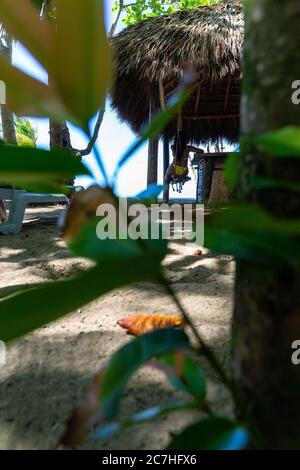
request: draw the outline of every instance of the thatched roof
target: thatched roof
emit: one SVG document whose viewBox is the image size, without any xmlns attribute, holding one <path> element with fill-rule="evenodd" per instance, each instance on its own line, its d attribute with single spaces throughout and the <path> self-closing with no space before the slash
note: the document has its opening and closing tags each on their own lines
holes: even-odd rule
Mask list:
<svg viewBox="0 0 300 470">
<path fill-rule="evenodd" d="M 187 63 L 192 63 L 198 74 L 198 78 L 193 95 L 182 111 L 182 121 L 187 137 L 195 142 L 214 141 L 220 137 L 232 142 L 237 142 L 239 130 L 240 78 L 241 80 L 244 25 L 242 8 L 239 0 L 229 0 L 218 5 L 180 11 L 174 14 L 152 18 L 127 28 L 114 38 L 113 43 L 116 65 L 116 81 L 111 103 L 123 121 L 127 122 L 136 133 L 148 122 L 150 98 L 155 107 L 159 108 L 162 103 L 162 94 L 164 99 L 178 87 L 181 67 Z M 167 132 L 170 136 L 176 133 L 176 119 L 167 127 Z"/>
</svg>

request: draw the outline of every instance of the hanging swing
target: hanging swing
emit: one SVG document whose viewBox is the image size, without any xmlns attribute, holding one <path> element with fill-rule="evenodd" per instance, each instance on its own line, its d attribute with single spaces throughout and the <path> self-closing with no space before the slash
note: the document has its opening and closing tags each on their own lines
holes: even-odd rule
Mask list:
<svg viewBox="0 0 300 470">
<path fill-rule="evenodd" d="M 171 182 L 172 190 L 177 192 L 181 194 L 183 190 L 184 184 L 192 179 L 186 174 L 188 166 L 185 167 L 183 163 L 183 154 L 185 143 L 185 137 L 183 131 L 181 111 L 177 118 L 177 133 L 175 141 L 176 148 L 175 149 L 175 177 L 172 178 Z M 178 154 L 180 154 L 180 163 L 178 160 Z"/>
<path fill-rule="evenodd" d="M 177 192 L 181 194 L 185 183 L 191 180 L 191 178 L 187 176 L 183 177 L 177 176 L 179 177 L 173 178 L 173 180 L 171 182 L 172 190 Z"/>
</svg>

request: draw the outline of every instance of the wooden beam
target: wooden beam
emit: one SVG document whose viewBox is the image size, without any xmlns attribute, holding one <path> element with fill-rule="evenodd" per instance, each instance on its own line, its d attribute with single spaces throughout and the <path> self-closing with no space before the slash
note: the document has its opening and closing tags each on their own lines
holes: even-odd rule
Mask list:
<svg viewBox="0 0 300 470">
<path fill-rule="evenodd" d="M 200 98 L 201 90 L 201 83 L 200 83 L 197 90 L 197 94 L 195 106 L 195 112 L 197 112 L 199 107 Z"/>
<path fill-rule="evenodd" d="M 164 135 L 163 144 L 163 175 L 165 175 L 169 167 L 170 163 L 170 152 L 169 143 L 169 139 L 167 135 Z"/>
<path fill-rule="evenodd" d="M 176 86 L 171 88 L 168 92 L 165 92 L 165 96 L 166 100 L 168 98 L 175 93 L 179 86 L 179 84 L 178 82 Z M 203 84 L 203 79 L 196 81 L 192 86 L 193 92 L 198 86 Z M 168 86 L 165 86 L 164 89 L 167 90 L 168 88 Z"/>
<path fill-rule="evenodd" d="M 240 116 L 240 114 L 228 114 L 226 115 L 212 115 L 208 116 L 196 115 L 182 115 L 182 119 L 189 120 L 207 120 L 226 119 L 230 119 L 239 118 Z"/>
<path fill-rule="evenodd" d="M 163 177 L 165 180 L 165 176 L 169 167 L 170 161 L 170 156 L 169 139 L 167 135 L 164 135 L 163 144 Z M 169 200 L 169 186 L 166 190 L 166 186 L 164 189 L 164 198 L 165 200 Z"/>
<path fill-rule="evenodd" d="M 226 112 L 228 107 L 228 103 L 230 90 L 231 84 L 231 78 L 230 76 L 227 84 L 226 91 L 226 92 L 224 108 L 224 112 Z"/>
<path fill-rule="evenodd" d="M 158 149 L 159 141 L 158 137 L 153 138 L 155 139 L 149 140 L 148 145 L 148 158 L 147 181 L 147 186 L 153 184 L 157 184 L 158 166 Z M 149 108 L 149 125 L 153 121 L 156 111 L 154 104 L 150 97 Z"/>
<path fill-rule="evenodd" d="M 159 77 L 159 95 L 161 111 L 165 109 L 165 102 L 164 89 L 163 82 L 161 77 Z"/>
<path fill-rule="evenodd" d="M 182 118 L 183 120 L 182 111 L 183 110 L 180 110 L 177 116 L 177 131 L 182 131 L 183 127 Z"/>
<path fill-rule="evenodd" d="M 155 139 L 150 140 L 148 144 L 148 163 L 147 182 L 147 186 L 149 186 L 152 184 L 157 184 L 158 164 L 158 151 L 159 139 L 157 138 L 153 138 Z"/>
<path fill-rule="evenodd" d="M 224 103 L 226 96 L 226 92 L 217 94 L 217 93 L 212 94 L 214 95 L 206 95 L 203 91 L 201 97 L 201 101 L 203 100 L 207 102 L 208 101 L 210 102 L 221 101 Z M 233 93 L 230 94 L 230 99 L 233 98 L 234 98 L 237 100 L 239 100 L 241 96 L 241 94 Z M 190 102 L 195 103 L 196 101 L 196 99 L 194 99 L 194 95 L 192 95 L 188 102 L 189 104 Z M 232 86 L 231 89 L 232 91 Z"/>
</svg>

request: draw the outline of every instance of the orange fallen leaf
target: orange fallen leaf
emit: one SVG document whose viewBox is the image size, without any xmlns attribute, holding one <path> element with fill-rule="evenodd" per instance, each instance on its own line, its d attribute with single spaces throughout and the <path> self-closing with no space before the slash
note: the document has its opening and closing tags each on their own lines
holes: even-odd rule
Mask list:
<svg viewBox="0 0 300 470">
<path fill-rule="evenodd" d="M 183 327 L 184 321 L 181 316 L 173 315 L 135 315 L 124 317 L 116 323 L 123 328 L 128 330 L 128 333 L 133 334 L 131 335 L 139 336 L 153 331 L 159 329 L 174 327 Z"/>
</svg>

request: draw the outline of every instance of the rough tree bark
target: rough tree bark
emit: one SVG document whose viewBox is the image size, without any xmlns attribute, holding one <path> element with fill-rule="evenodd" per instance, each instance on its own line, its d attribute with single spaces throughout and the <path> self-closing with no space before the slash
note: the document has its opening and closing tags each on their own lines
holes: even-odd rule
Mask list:
<svg viewBox="0 0 300 470">
<path fill-rule="evenodd" d="M 85 156 L 89 155 L 92 151 L 95 144 L 96 144 L 101 126 L 103 121 L 105 110 L 105 104 L 102 109 L 99 110 L 99 114 L 96 122 L 92 138 L 85 149 L 81 150 L 76 150 L 72 148 L 69 130 L 67 124 L 63 125 L 60 125 L 54 121 L 50 120 L 49 130 L 50 138 L 50 149 L 61 148 L 68 149 L 72 151 L 74 150 L 78 155 Z M 111 39 L 114 35 L 117 27 L 120 20 L 121 16 L 124 6 L 124 0 L 118 0 L 118 6 L 116 15 L 115 20 L 112 24 L 110 29 L 108 33 L 108 39 Z M 54 1 L 52 0 L 44 0 L 43 17 L 44 21 L 48 16 L 48 12 L 52 10 Z M 66 143 L 69 142 L 69 145 Z"/>
<path fill-rule="evenodd" d="M 299 401 L 300 389 L 300 367 L 291 364 L 291 343 L 296 339 L 300 339 L 300 272 L 284 265 L 280 271 L 274 271 L 272 276 L 252 277 L 251 271 L 261 272 L 262 266 L 257 262 L 239 261 L 237 268 L 237 272 L 233 326 L 233 371 L 239 392 L 246 400 L 257 427 L 264 437 L 263 447 L 277 449 L 300 448 L 300 405 Z M 242 123 L 243 133 L 247 135 L 259 133 L 289 125 L 300 125 L 300 106 L 293 105 L 291 98 L 292 92 L 292 82 L 300 78 L 300 34 L 300 9 L 299 0 L 250 0 L 246 2 L 245 76 L 243 88 L 242 111 L 243 118 Z M 300 182 L 300 159 L 271 159 L 255 148 L 243 156 L 243 168 L 239 190 L 242 198 L 259 204 L 276 216 L 294 219 L 300 216 L 300 194 L 285 190 L 250 190 L 247 184 L 250 175 L 256 175 L 293 182 Z"/>
<path fill-rule="evenodd" d="M 1 116 L 3 139 L 4 141 L 13 144 L 17 144 L 16 134 L 14 122 L 14 118 L 13 114 L 6 105 L 1 105 Z M 0 41 L 0 55 L 5 58 L 11 63 L 12 59 L 12 53 L 13 41 L 11 37 L 3 31 L 2 37 Z"/>
<path fill-rule="evenodd" d="M 69 129 L 66 122 L 62 124 L 52 119 L 49 119 L 49 135 L 50 137 L 49 142 L 50 150 L 56 150 L 54 149 L 63 150 L 74 151 L 73 147 L 72 147 Z M 52 0 L 45 0 L 43 8 L 43 21 L 53 21 L 53 19 L 49 17 L 49 13 L 53 10 L 53 6 L 55 2 Z M 74 185 L 74 179 L 65 182 L 70 186 Z M 49 81 L 51 81 L 51 77 L 49 77 Z"/>
<path fill-rule="evenodd" d="M 50 149 L 54 149 L 65 150 L 73 151 L 74 150 L 72 146 L 71 141 L 69 129 L 66 123 L 64 124 L 60 124 L 50 119 L 49 123 L 50 145 Z"/>
<path fill-rule="evenodd" d="M 1 115 L 2 133 L 3 141 L 12 144 L 17 145 L 16 133 L 13 114 L 6 105 L 1 105 Z M 11 64 L 12 60 L 12 54 L 13 40 L 4 30 L 0 39 L 0 56 L 5 57 Z M 0 198 L 0 223 L 7 220 L 7 215 L 5 206 L 3 201 Z"/>
</svg>

